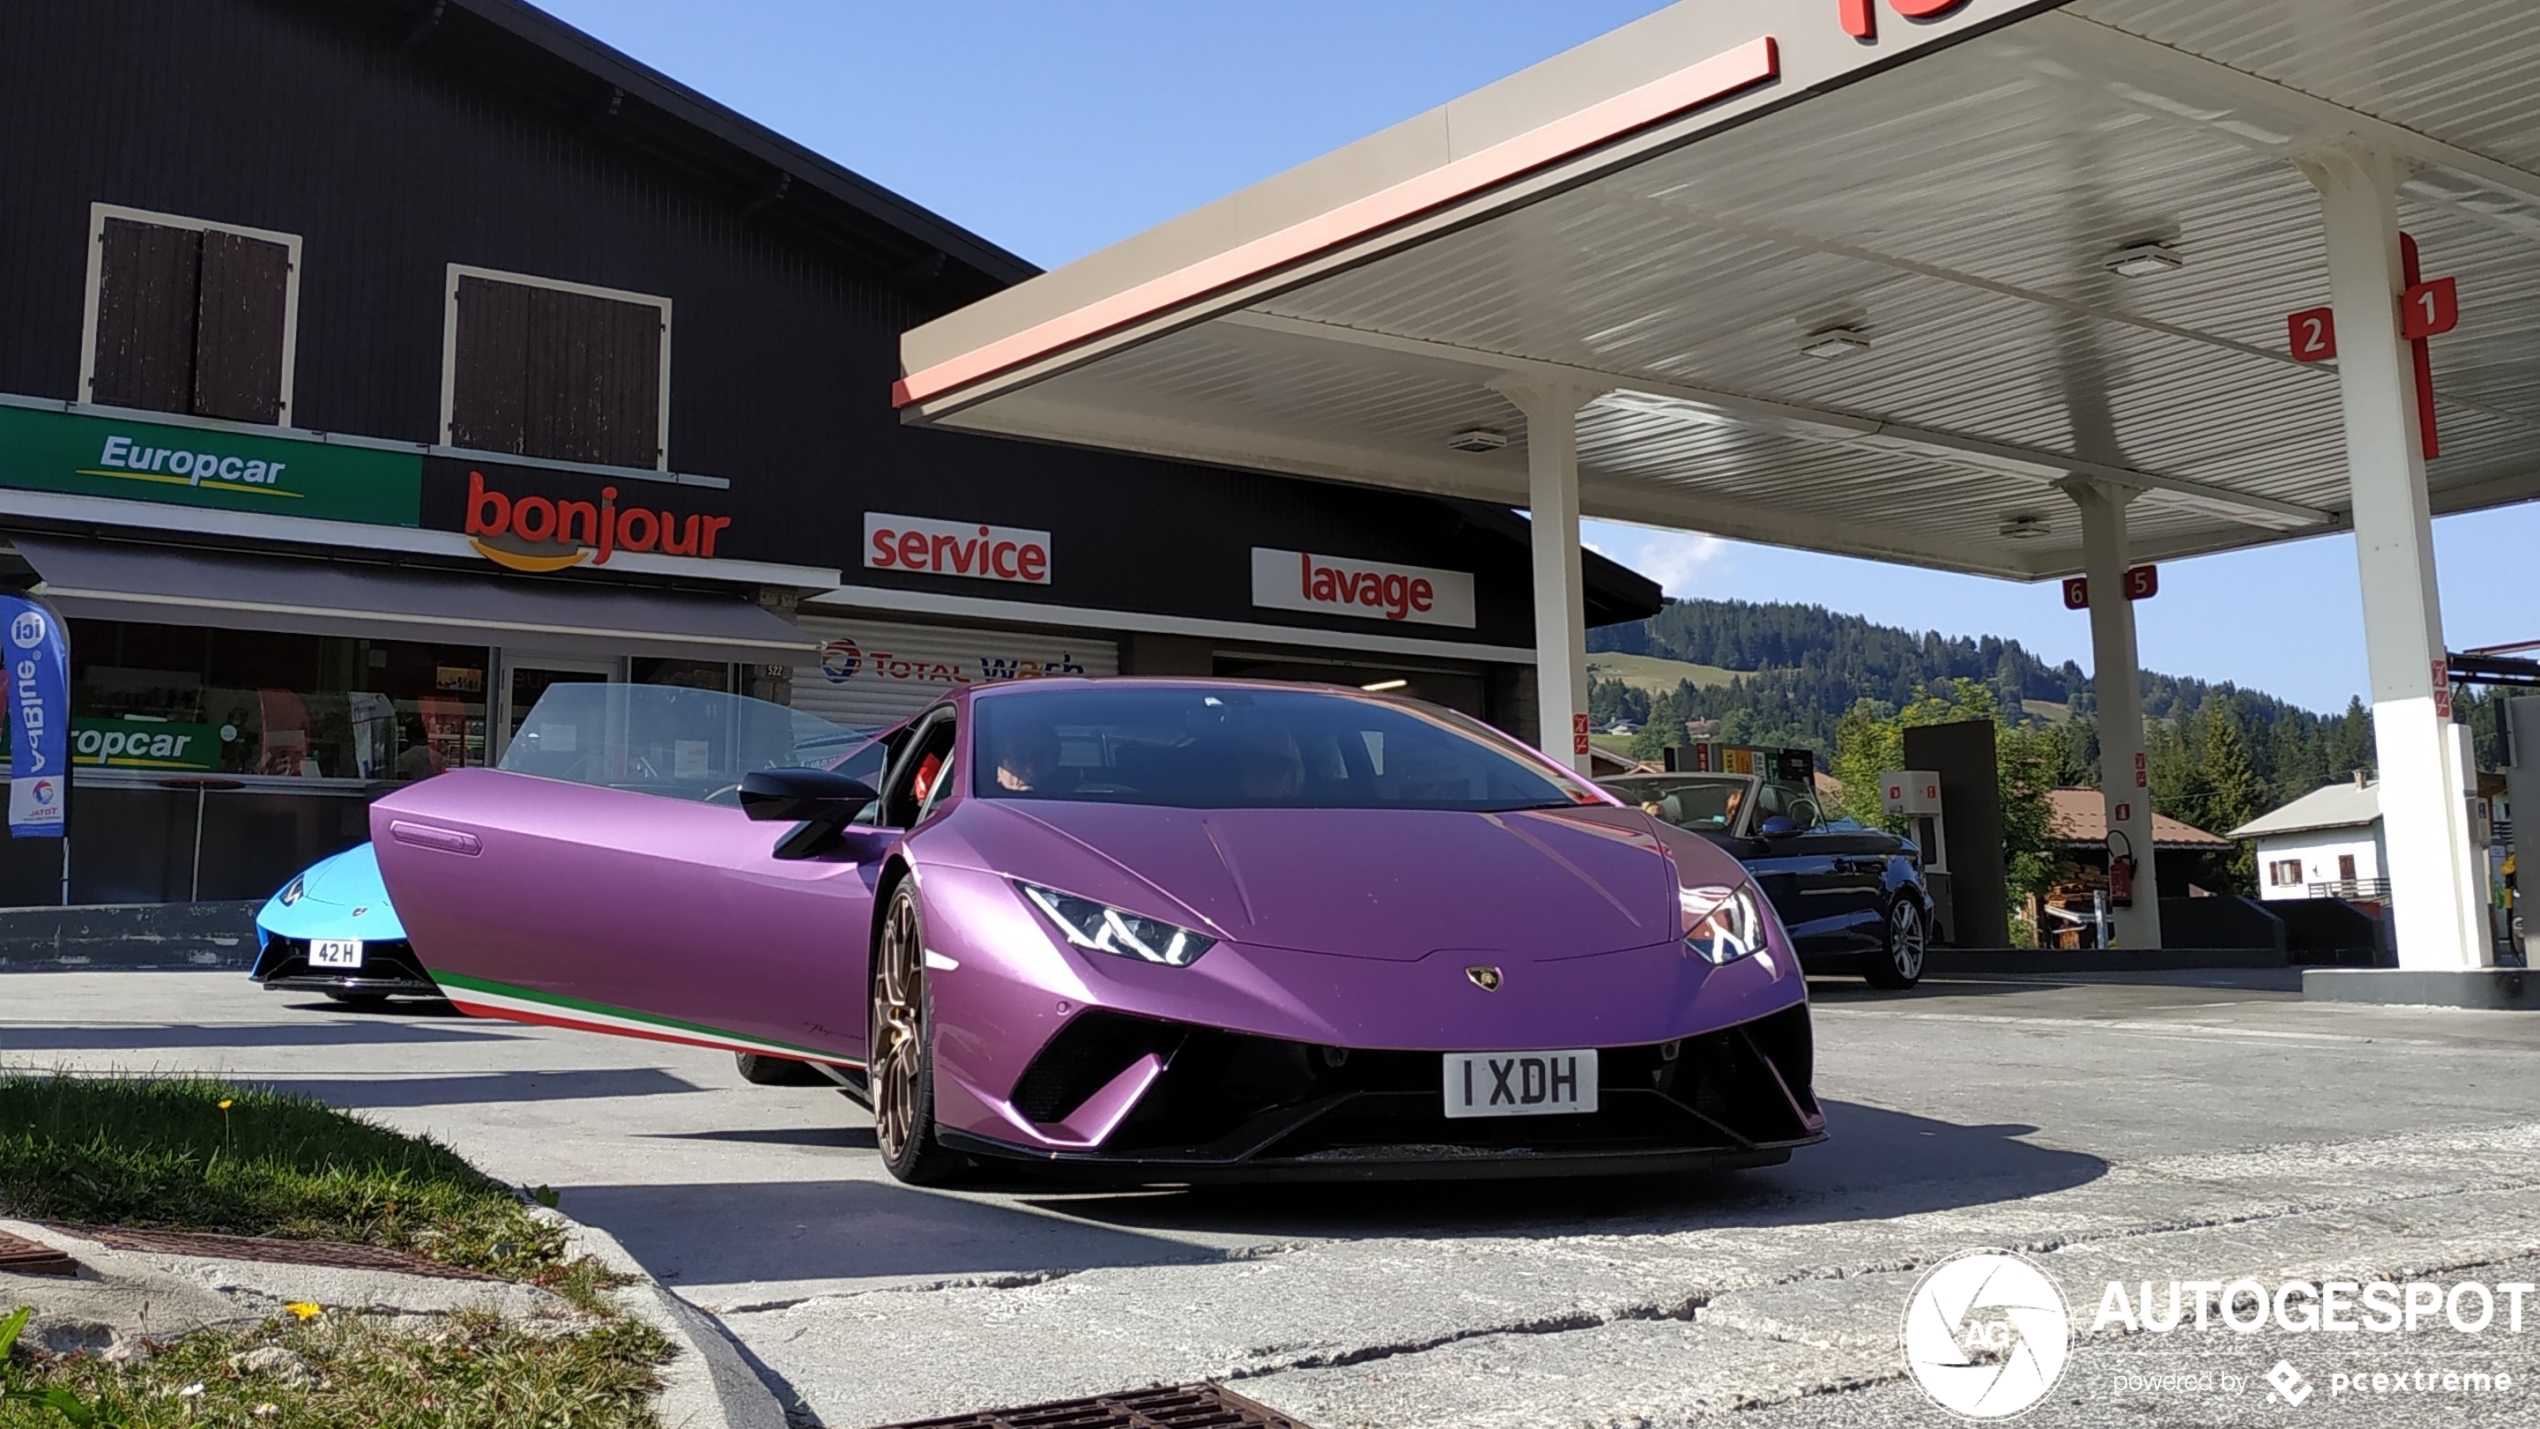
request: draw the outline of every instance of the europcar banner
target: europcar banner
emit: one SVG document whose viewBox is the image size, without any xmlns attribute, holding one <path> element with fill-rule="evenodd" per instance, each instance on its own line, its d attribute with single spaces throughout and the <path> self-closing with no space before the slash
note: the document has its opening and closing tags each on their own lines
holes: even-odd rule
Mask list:
<svg viewBox="0 0 2540 1429">
<path fill-rule="evenodd" d="M 0 596 L 0 650 L 5 650 L 9 716 L 11 783 L 9 830 L 12 837 L 62 837 L 69 781 L 69 695 L 67 633 L 59 619 L 46 607 L 22 597 Z"/>
</svg>

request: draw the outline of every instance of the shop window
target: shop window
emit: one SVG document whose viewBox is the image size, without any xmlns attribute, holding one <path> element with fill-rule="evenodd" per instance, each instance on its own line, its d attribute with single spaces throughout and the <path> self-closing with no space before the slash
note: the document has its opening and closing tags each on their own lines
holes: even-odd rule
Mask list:
<svg viewBox="0 0 2540 1429">
<path fill-rule="evenodd" d="M 486 648 L 79 620 L 71 623 L 73 763 L 82 770 L 126 770 L 141 778 L 198 773 L 372 783 L 399 782 L 486 763 Z"/>
<path fill-rule="evenodd" d="M 451 446 L 487 452 L 628 467 L 661 469 L 666 460 L 669 299 L 451 266 L 447 298 L 443 441 Z"/>
<path fill-rule="evenodd" d="M 145 213 L 94 204 L 83 375 L 87 400 L 96 404 L 269 424 L 284 423 L 289 413 L 300 240 L 296 236 L 236 228 L 175 216 Z"/>
</svg>

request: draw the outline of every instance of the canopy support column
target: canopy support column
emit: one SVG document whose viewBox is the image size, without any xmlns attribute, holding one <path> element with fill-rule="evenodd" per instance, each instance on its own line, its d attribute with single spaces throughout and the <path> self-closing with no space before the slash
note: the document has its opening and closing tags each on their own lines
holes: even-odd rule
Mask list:
<svg viewBox="0 0 2540 1429">
<path fill-rule="evenodd" d="M 2128 950 L 2162 947 L 2158 884 L 2145 754 L 2142 690 L 2133 604 L 2127 597 L 2124 574 L 2128 566 L 2126 507 L 2137 492 L 2105 483 L 2076 481 L 2066 488 L 2081 514 L 2093 647 L 2093 688 L 2096 695 L 2102 784 L 2112 873 L 2119 856 L 2133 859 L 2131 905 L 2112 907 L 2113 943 Z"/>
<path fill-rule="evenodd" d="M 2379 775 L 2379 800 L 2399 963 L 2407 969 L 2446 970 L 2492 965 L 2484 871 L 2470 844 L 2469 796 L 2452 720 L 2413 364 L 2401 334 L 2399 307 L 2403 268 L 2395 199 L 2402 166 L 2389 155 L 2355 146 L 2324 151 L 2302 162 L 2322 198 Z"/>
<path fill-rule="evenodd" d="M 1589 773 L 1584 612 L 1576 427 L 1577 414 L 1597 393 L 1577 388 L 1507 385 L 1500 389 L 1526 416 L 1539 735 L 1539 747 L 1549 757 L 1583 774 Z"/>
</svg>

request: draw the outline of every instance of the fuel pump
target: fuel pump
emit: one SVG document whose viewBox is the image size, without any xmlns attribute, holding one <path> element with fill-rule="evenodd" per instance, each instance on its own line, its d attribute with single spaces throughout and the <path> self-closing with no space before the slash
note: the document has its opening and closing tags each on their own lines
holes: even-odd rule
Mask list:
<svg viewBox="0 0 2540 1429">
<path fill-rule="evenodd" d="M 1945 840 L 1945 820 L 1938 772 L 1927 770 L 1899 770 L 1881 775 L 1882 809 L 1887 815 L 1904 819 L 1907 837 L 1915 844 L 1937 919 L 1954 918 Z M 1936 930 L 1942 941 L 1954 941 L 1955 927 Z"/>
</svg>

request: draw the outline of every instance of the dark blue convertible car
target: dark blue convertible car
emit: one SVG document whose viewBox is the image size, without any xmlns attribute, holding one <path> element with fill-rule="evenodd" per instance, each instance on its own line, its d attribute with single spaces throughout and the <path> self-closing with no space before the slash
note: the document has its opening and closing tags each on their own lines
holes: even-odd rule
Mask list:
<svg viewBox="0 0 2540 1429">
<path fill-rule="evenodd" d="M 1933 908 L 1915 846 L 1905 839 L 1847 818 L 1828 819 L 1813 790 L 1756 774 L 1706 772 L 1623 775 L 1600 780 L 1601 787 L 1664 821 L 1712 839 L 1749 869 L 1784 923 L 1808 973 L 1857 973 L 1879 988 L 1908 989 L 1921 979 Z"/>
</svg>

